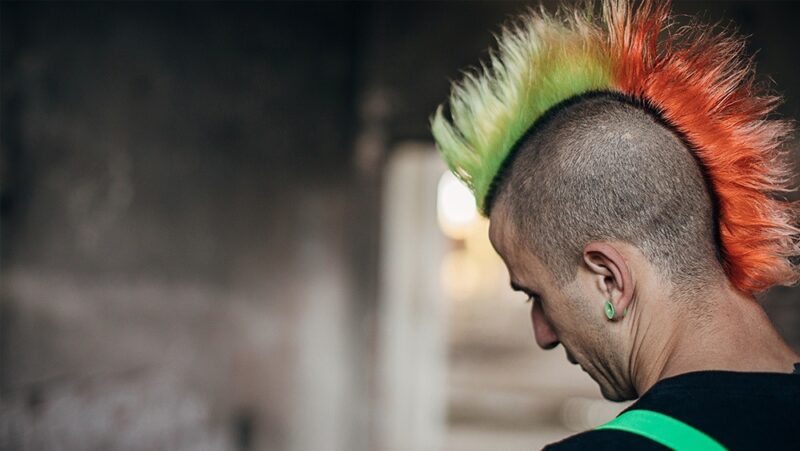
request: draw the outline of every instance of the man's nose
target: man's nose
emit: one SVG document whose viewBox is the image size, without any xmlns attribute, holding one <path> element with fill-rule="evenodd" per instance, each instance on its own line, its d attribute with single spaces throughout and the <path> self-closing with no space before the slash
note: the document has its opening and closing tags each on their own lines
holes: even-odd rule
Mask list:
<svg viewBox="0 0 800 451">
<path fill-rule="evenodd" d="M 531 311 L 531 316 L 534 333 L 537 344 L 542 348 L 546 350 L 556 347 L 559 343 L 558 337 L 545 317 L 541 304 L 537 299 L 533 303 Z"/>
</svg>

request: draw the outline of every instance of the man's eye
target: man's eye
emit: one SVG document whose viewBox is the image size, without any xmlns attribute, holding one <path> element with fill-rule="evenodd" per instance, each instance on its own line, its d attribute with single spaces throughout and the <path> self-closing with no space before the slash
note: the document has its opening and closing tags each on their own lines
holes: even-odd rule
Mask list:
<svg viewBox="0 0 800 451">
<path fill-rule="evenodd" d="M 540 298 L 538 295 L 530 294 L 529 293 L 528 297 L 525 302 L 527 303 L 531 303 L 535 301 L 540 300 Z"/>
</svg>

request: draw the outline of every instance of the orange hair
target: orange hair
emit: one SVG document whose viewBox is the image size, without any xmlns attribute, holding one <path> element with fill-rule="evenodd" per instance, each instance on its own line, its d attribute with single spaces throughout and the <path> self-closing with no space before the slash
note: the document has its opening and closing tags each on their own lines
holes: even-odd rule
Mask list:
<svg viewBox="0 0 800 451">
<path fill-rule="evenodd" d="M 713 192 L 718 222 L 722 264 L 734 287 L 750 295 L 778 284 L 789 285 L 800 280 L 797 264 L 790 259 L 800 256 L 798 205 L 773 197 L 789 191 L 790 170 L 783 159 L 782 146 L 793 130 L 789 122 L 770 118 L 781 98 L 770 95 L 754 83 L 753 61 L 743 57 L 744 41 L 728 32 L 697 24 L 676 29 L 671 19 L 669 1 L 642 0 L 635 8 L 632 0 L 606 0 L 601 16 L 593 15 L 591 7 L 551 16 L 543 12 L 531 14 L 523 24 L 505 30 L 499 41 L 499 50 L 491 55 L 491 66 L 455 85 L 450 100 L 451 120 L 446 119 L 441 106 L 432 120 L 432 130 L 438 146 L 452 171 L 474 191 L 480 209 L 485 215 L 493 184 L 516 144 L 539 118 L 560 102 L 593 91 L 619 92 L 652 108 L 678 133 L 694 154 Z"/>
<path fill-rule="evenodd" d="M 789 192 L 790 168 L 781 157 L 781 146 L 792 133 L 790 122 L 768 118 L 781 100 L 768 94 L 755 84 L 752 61 L 742 58 L 744 41 L 725 32 L 717 33 L 706 26 L 694 25 L 674 30 L 670 22 L 669 2 L 661 2 L 657 7 L 651 0 L 645 0 L 635 12 L 624 2 L 612 2 L 605 12 L 609 20 L 609 44 L 618 89 L 651 104 L 686 139 L 706 173 L 717 199 L 723 265 L 732 284 L 745 293 L 759 292 L 777 284 L 789 285 L 798 282 L 800 274 L 789 258 L 799 255 L 798 205 L 774 198 L 772 194 Z"/>
</svg>

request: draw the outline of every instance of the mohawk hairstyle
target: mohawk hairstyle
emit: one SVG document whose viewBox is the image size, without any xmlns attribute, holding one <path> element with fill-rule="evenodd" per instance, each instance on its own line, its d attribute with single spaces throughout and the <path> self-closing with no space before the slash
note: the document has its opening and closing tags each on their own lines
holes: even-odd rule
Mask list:
<svg viewBox="0 0 800 451">
<path fill-rule="evenodd" d="M 473 191 L 481 214 L 488 216 L 497 180 L 521 139 L 551 108 L 573 97 L 593 91 L 623 94 L 656 111 L 693 152 L 715 196 L 723 267 L 734 286 L 749 295 L 778 284 L 790 285 L 800 280 L 800 272 L 792 259 L 800 255 L 798 205 L 775 198 L 774 194 L 789 192 L 790 169 L 783 159 L 782 145 L 793 132 L 790 122 L 770 118 L 781 98 L 766 94 L 754 81 L 753 61 L 743 58 L 744 41 L 726 31 L 716 32 L 713 27 L 699 24 L 676 28 L 671 18 L 669 2 L 641 1 L 635 7 L 630 0 L 610 0 L 603 3 L 602 13 L 595 16 L 592 1 L 581 9 L 548 14 L 542 9 L 529 13 L 500 33 L 497 50 L 490 52 L 489 63 L 452 86 L 448 119 L 441 105 L 431 120 L 433 136 L 451 171 Z"/>
</svg>

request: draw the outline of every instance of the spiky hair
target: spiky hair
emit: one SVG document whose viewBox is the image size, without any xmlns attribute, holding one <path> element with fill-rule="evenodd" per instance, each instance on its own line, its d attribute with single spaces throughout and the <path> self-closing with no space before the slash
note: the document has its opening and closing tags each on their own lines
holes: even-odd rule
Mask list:
<svg viewBox="0 0 800 451">
<path fill-rule="evenodd" d="M 573 97 L 596 90 L 625 94 L 652 109 L 680 136 L 695 155 L 709 181 L 717 203 L 723 267 L 735 287 L 749 294 L 780 284 L 795 284 L 800 276 L 791 258 L 800 255 L 797 205 L 773 197 L 775 193 L 789 192 L 790 173 L 780 148 L 792 132 L 789 122 L 770 118 L 780 99 L 765 93 L 755 82 L 751 60 L 743 58 L 744 41 L 730 33 L 699 24 L 676 28 L 670 16 L 669 3 L 644 0 L 634 7 L 629 0 L 608 0 L 597 16 L 593 4 L 548 15 L 543 9 L 529 13 L 500 33 L 497 49 L 490 53 L 489 62 L 454 85 L 449 100 L 449 119 L 441 105 L 430 122 L 436 143 L 451 171 L 473 191 L 481 214 L 488 215 L 497 179 L 521 138 L 553 107 Z"/>
</svg>

